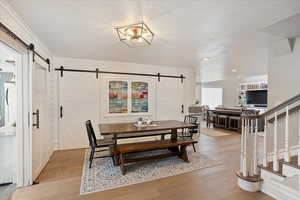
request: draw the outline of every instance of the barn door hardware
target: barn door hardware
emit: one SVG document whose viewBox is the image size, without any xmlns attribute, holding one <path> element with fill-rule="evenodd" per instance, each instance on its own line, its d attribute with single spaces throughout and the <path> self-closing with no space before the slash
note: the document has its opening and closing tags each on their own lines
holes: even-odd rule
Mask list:
<svg viewBox="0 0 300 200">
<path fill-rule="evenodd" d="M 2 23 L 0 21 L 0 29 L 8 35 L 19 43 L 27 49 L 33 52 L 33 63 L 35 60 L 35 55 L 42 59 L 45 62 L 49 65 L 50 65 L 50 60 L 48 58 L 45 58 L 35 50 L 35 48 L 34 44 L 30 43 L 31 44 L 28 44 L 13 32 L 6 26 Z M 49 60 L 49 64 L 48 61 Z"/>
<path fill-rule="evenodd" d="M 63 106 L 60 106 L 60 118 L 63 118 Z"/>
<path fill-rule="evenodd" d="M 39 116 L 40 118 L 39 114 L 40 114 L 38 109 L 37 108 L 36 112 L 33 112 L 33 116 L 36 116 L 36 123 L 33 123 L 33 127 L 37 127 L 35 128 L 39 129 L 40 123 Z"/>
<path fill-rule="evenodd" d="M 182 84 L 184 80 L 185 79 L 187 78 L 183 75 L 177 76 L 167 75 L 163 75 L 160 73 L 154 74 L 138 73 L 122 72 L 104 71 L 100 71 L 98 67 L 96 70 L 88 70 L 76 69 L 66 68 L 62 66 L 59 68 L 55 68 L 55 71 L 60 71 L 60 74 L 62 78 L 63 76 L 63 72 L 70 72 L 87 73 L 96 73 L 96 78 L 99 78 L 99 74 L 107 74 L 122 75 L 139 76 L 153 77 L 157 77 L 159 82 L 161 79 L 162 78 L 170 78 L 181 79 Z"/>
<path fill-rule="evenodd" d="M 51 71 L 50 66 L 50 59 L 47 58 L 46 61 L 48 65 L 48 72 L 50 72 Z"/>
<path fill-rule="evenodd" d="M 100 69 L 96 68 L 96 77 L 98 80 L 99 76 L 99 70 Z"/>
</svg>

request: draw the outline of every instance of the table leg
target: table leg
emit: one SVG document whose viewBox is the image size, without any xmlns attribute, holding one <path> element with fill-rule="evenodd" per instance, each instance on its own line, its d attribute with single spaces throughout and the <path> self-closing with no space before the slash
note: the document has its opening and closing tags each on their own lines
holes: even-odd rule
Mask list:
<svg viewBox="0 0 300 200">
<path fill-rule="evenodd" d="M 172 129 L 171 132 L 171 140 L 173 141 L 177 141 L 177 129 Z M 177 147 L 171 147 L 173 148 L 169 148 L 170 151 L 175 152 L 179 152 L 179 148 Z"/>
<path fill-rule="evenodd" d="M 206 116 L 206 124 L 207 128 L 210 128 L 210 123 L 209 118 L 210 120 L 209 111 L 207 111 Z"/>
<path fill-rule="evenodd" d="M 120 155 L 120 168 L 123 176 L 124 175 L 126 174 L 125 162 L 124 164 L 125 160 L 124 155 L 122 152 Z"/>
<path fill-rule="evenodd" d="M 177 141 L 177 129 L 172 129 L 171 132 L 171 140 L 173 141 Z"/>
<path fill-rule="evenodd" d="M 114 155 L 113 154 L 114 164 L 116 166 L 118 166 L 120 162 L 119 161 L 118 157 L 118 153 L 116 149 L 117 143 L 117 136 L 115 135 L 114 134 L 113 139 L 114 143 L 112 148 L 113 148 L 112 152 Z"/>
</svg>

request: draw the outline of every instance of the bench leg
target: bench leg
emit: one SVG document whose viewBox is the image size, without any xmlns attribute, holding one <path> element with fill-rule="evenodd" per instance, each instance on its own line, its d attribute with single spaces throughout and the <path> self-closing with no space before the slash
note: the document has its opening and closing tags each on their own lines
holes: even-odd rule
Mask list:
<svg viewBox="0 0 300 200">
<path fill-rule="evenodd" d="M 186 152 L 187 145 L 182 145 L 180 148 L 180 152 L 179 157 L 185 161 L 185 162 L 189 162 L 188 158 L 187 151 Z"/>
<path fill-rule="evenodd" d="M 124 175 L 126 174 L 126 171 L 124 163 L 124 154 L 122 153 L 120 153 L 120 168 L 123 176 Z"/>
<path fill-rule="evenodd" d="M 90 169 L 92 166 L 92 161 L 93 163 L 95 149 L 93 147 L 90 154 L 89 163 L 90 161 L 89 166 Z"/>
<path fill-rule="evenodd" d="M 165 140 L 165 135 L 161 135 L 161 140 Z"/>
</svg>

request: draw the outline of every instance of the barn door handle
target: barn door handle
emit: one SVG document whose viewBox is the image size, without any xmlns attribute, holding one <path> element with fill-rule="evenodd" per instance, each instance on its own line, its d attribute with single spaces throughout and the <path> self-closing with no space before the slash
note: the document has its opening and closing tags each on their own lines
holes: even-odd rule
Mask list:
<svg viewBox="0 0 300 200">
<path fill-rule="evenodd" d="M 63 106 L 60 106 L 60 118 L 63 118 Z"/>
<path fill-rule="evenodd" d="M 181 105 L 181 113 L 184 114 L 184 105 Z"/>
<path fill-rule="evenodd" d="M 36 123 L 33 124 L 33 127 L 37 127 L 35 128 L 39 129 L 39 122 L 40 124 L 39 115 L 39 111 L 37 108 L 36 112 L 33 112 L 33 116 L 36 116 Z"/>
</svg>

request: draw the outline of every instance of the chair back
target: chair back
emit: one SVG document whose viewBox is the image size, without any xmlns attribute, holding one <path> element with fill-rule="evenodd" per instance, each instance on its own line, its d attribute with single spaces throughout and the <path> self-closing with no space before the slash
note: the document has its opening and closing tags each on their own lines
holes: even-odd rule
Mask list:
<svg viewBox="0 0 300 200">
<path fill-rule="evenodd" d="M 191 115 L 186 115 L 184 119 L 185 124 L 186 123 L 195 124 L 196 126 L 198 119 L 198 117 L 190 116 Z"/>
<path fill-rule="evenodd" d="M 86 125 L 87 133 L 89 141 L 89 143 L 91 147 L 95 147 L 97 145 L 96 142 L 96 138 L 94 130 L 92 124 L 90 120 L 89 120 L 85 123 Z"/>
<path fill-rule="evenodd" d="M 197 125 L 198 117 L 190 116 L 191 115 L 186 115 L 184 118 L 184 122 L 187 123 Z M 185 135 L 183 134 L 187 134 L 191 137 L 193 133 L 197 133 L 198 132 L 198 128 L 186 128 L 182 130 L 182 134 Z"/>
</svg>

